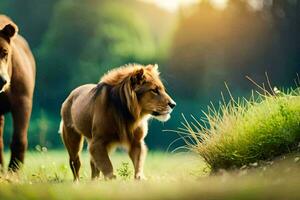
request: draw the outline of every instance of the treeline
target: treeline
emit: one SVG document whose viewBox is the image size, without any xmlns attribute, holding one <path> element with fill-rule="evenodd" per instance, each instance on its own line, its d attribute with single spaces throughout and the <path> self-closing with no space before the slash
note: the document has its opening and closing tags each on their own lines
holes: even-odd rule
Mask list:
<svg viewBox="0 0 300 200">
<path fill-rule="evenodd" d="M 60 118 L 59 111 L 62 102 L 73 88 L 84 83 L 97 82 L 102 74 L 110 68 L 132 62 L 143 63 L 158 63 L 163 71 L 162 75 L 170 92 L 178 102 L 172 119 L 165 125 L 152 121 L 148 141 L 149 147 L 165 148 L 178 136 L 171 133 L 162 133 L 161 129 L 176 129 L 180 124 L 182 113 L 200 116 L 200 109 L 206 105 L 210 100 L 215 101 L 220 98 L 220 91 L 224 89 L 225 80 L 235 95 L 245 95 L 253 85 L 245 79 L 246 74 L 260 83 L 264 80 L 265 72 L 267 72 L 274 86 L 293 86 L 293 80 L 299 71 L 300 51 L 300 1 L 264 0 L 261 8 L 254 9 L 244 0 L 230 0 L 226 9 L 216 9 L 206 0 L 191 8 L 183 8 L 178 14 L 170 13 L 159 8 L 152 4 L 134 0 L 87 0 L 83 1 L 73 0 L 1 0 L 0 5 L 0 12 L 9 15 L 19 26 L 21 34 L 29 41 L 37 61 L 37 77 L 33 116 L 29 134 L 30 146 L 40 145 L 50 147 L 60 147 L 62 144 L 57 133 Z M 10 139 L 11 127 L 6 125 L 5 141 L 7 145 Z"/>
<path fill-rule="evenodd" d="M 99 81 L 101 75 L 109 69 L 129 63 L 160 63 L 165 58 L 168 34 L 173 24 L 175 17 L 151 4 L 130 0 L 87 0 L 83 1 L 71 0 L 6 0 L 0 2 L 0 12 L 10 16 L 19 26 L 20 32 L 28 41 L 34 53 L 37 63 L 37 76 L 33 115 L 29 135 L 30 146 L 33 147 L 37 144 L 50 147 L 55 147 L 63 145 L 57 133 L 60 117 L 60 106 L 71 90 L 79 85 Z M 11 128 L 9 119 L 6 128 L 5 141 L 7 147 L 10 140 Z"/>
<path fill-rule="evenodd" d="M 268 1 L 264 0 L 258 1 L 256 7 L 253 7 L 245 1 L 239 0 L 230 0 L 225 10 L 221 10 L 215 9 L 208 1 L 204 1 L 189 15 L 185 17 L 185 12 L 181 13 L 181 17 L 178 29 L 175 34 L 167 69 L 172 71 L 174 79 L 169 83 L 175 87 L 174 91 L 183 97 L 188 96 L 193 99 L 213 99 L 220 96 L 220 89 L 224 87 L 224 81 L 226 81 L 230 88 L 237 94 L 241 95 L 255 86 L 245 79 L 245 76 L 249 76 L 259 83 L 266 82 L 265 71 L 268 75 L 273 85 L 289 87 L 294 86 L 294 80 L 300 71 L 300 0 L 287 1 L 279 0 Z"/>
</svg>

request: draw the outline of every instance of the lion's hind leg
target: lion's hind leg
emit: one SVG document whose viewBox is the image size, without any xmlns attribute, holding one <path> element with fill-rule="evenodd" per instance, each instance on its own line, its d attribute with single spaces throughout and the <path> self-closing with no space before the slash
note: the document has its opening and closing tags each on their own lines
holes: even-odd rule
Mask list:
<svg viewBox="0 0 300 200">
<path fill-rule="evenodd" d="M 74 177 L 74 181 L 78 181 L 79 179 L 79 170 L 81 165 L 80 156 L 81 155 L 79 155 L 82 149 L 83 143 L 83 136 L 79 133 L 73 128 L 71 127 L 66 127 L 63 123 L 62 125 L 62 131 L 61 129 L 62 138 L 67 149 L 69 156 L 69 161 L 70 167 L 72 171 Z"/>
<path fill-rule="evenodd" d="M 91 170 L 91 179 L 93 180 L 99 178 L 100 172 L 100 171 L 97 167 L 93 160 L 91 158 L 90 162 Z"/>
</svg>

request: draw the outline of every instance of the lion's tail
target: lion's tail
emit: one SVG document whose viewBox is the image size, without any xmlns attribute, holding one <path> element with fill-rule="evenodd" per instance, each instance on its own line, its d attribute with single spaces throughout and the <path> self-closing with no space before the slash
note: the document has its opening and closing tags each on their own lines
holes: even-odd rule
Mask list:
<svg viewBox="0 0 300 200">
<path fill-rule="evenodd" d="M 59 128 L 58 133 L 62 135 L 63 133 L 63 126 L 64 124 L 62 119 L 61 119 Z"/>
</svg>

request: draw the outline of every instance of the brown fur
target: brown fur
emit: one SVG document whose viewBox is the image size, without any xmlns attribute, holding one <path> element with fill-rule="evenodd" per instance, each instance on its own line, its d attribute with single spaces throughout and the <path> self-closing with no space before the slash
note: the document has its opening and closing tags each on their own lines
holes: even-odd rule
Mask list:
<svg viewBox="0 0 300 200">
<path fill-rule="evenodd" d="M 158 119 L 167 120 L 175 104 L 166 92 L 164 87 L 159 77 L 159 73 L 156 66 L 149 65 L 145 67 L 140 65 L 130 65 L 112 70 L 104 75 L 98 84 L 90 84 L 81 86 L 72 91 L 68 98 L 64 102 L 61 110 L 62 120 L 61 127 L 62 137 L 70 157 L 70 164 L 75 180 L 79 180 L 79 173 L 80 163 L 79 154 L 81 150 L 84 136 L 87 139 L 91 156 L 92 179 L 98 177 L 101 171 L 107 179 L 115 178 L 112 165 L 108 155 L 111 148 L 115 145 L 122 145 L 127 147 L 129 151 L 129 155 L 133 163 L 135 170 L 135 178 L 140 179 L 144 178 L 143 171 L 143 166 L 146 155 L 146 146 L 144 140 L 146 136 L 148 127 L 147 121 L 151 115 L 155 115 Z"/>
<path fill-rule="evenodd" d="M 32 107 L 32 101 L 35 79 L 35 63 L 34 58 L 27 43 L 24 38 L 18 35 L 18 29 L 17 25 L 13 23 L 11 19 L 3 15 L 0 15 L 0 92 L 0 152 L 0 165 L 3 166 L 3 158 L 2 154 L 3 146 L 3 140 L 4 114 L 11 112 L 12 115 L 14 128 L 11 146 L 11 159 L 9 165 L 9 169 L 13 170 L 17 170 L 19 166 L 19 162 L 23 163 L 25 151 L 27 147 L 27 133 Z"/>
</svg>

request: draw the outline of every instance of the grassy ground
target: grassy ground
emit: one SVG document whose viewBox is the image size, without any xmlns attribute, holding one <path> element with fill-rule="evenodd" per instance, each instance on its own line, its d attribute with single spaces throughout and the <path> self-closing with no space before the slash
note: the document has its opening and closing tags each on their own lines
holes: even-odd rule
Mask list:
<svg viewBox="0 0 300 200">
<path fill-rule="evenodd" d="M 0 199 L 84 199 L 183 199 L 190 198 L 213 199 L 300 199 L 300 194 L 298 188 L 300 181 L 300 161 L 298 161 L 300 155 L 295 155 L 266 166 L 258 166 L 254 169 L 247 168 L 230 173 L 222 172 L 214 176 L 208 176 L 207 168 L 202 160 L 198 157 L 192 154 L 182 153 L 173 154 L 157 152 L 149 154 L 145 168 L 145 172 L 148 178 L 148 181 L 135 181 L 124 175 L 132 173 L 132 166 L 125 154 L 114 154 L 112 158 L 115 167 L 119 172 L 117 180 L 109 181 L 100 180 L 94 181 L 89 180 L 90 172 L 89 168 L 88 155 L 83 152 L 83 166 L 81 171 L 82 181 L 77 184 L 72 183 L 72 177 L 68 166 L 67 155 L 65 151 L 56 151 L 54 152 L 32 152 L 27 154 L 26 164 L 18 175 L 13 175 L 5 173 L 0 177 Z M 125 163 L 130 163 L 127 169 Z"/>
</svg>

